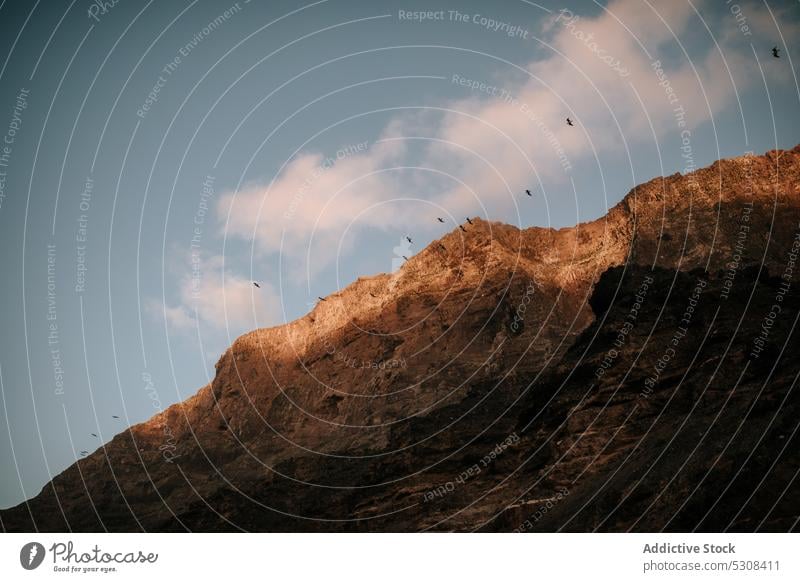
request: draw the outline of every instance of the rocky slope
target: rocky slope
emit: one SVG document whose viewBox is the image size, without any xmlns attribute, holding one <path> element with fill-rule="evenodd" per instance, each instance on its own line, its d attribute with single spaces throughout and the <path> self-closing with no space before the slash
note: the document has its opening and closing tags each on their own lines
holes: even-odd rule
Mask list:
<svg viewBox="0 0 800 582">
<path fill-rule="evenodd" d="M 794 266 L 800 229 L 800 147 L 718 162 L 692 174 L 655 179 L 633 190 L 602 219 L 565 229 L 519 228 L 479 220 L 432 243 L 394 274 L 362 278 L 286 326 L 256 330 L 240 338 L 220 357 L 214 381 L 188 400 L 123 433 L 58 476 L 34 500 L 0 513 L 3 530 L 146 531 L 400 531 L 785 530 L 798 528 L 797 379 L 798 274 Z"/>
</svg>

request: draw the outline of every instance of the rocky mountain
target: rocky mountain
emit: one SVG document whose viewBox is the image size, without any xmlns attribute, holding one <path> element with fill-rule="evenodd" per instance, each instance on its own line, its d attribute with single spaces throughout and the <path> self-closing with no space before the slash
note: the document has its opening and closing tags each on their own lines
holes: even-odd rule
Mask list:
<svg viewBox="0 0 800 582">
<path fill-rule="evenodd" d="M 725 160 L 691 174 L 657 178 L 634 189 L 601 219 L 564 229 L 520 228 L 478 219 L 432 243 L 395 273 L 361 278 L 292 323 L 243 335 L 219 359 L 214 380 L 187 400 L 126 431 L 53 479 L 36 498 L 0 514 L 5 531 L 476 531 L 784 531 L 796 529 L 800 515 L 797 378 L 800 373 L 796 327 L 800 310 L 800 145 L 795 149 Z"/>
</svg>

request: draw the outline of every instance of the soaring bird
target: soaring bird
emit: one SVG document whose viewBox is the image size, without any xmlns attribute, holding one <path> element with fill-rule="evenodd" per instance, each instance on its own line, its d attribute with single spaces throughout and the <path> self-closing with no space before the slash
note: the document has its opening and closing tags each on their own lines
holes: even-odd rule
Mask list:
<svg viewBox="0 0 800 582">
<path fill-rule="evenodd" d="M 776 46 L 772 49 L 772 53 L 773 57 L 778 58 L 780 58 L 779 54 L 779 50 Z"/>
<path fill-rule="evenodd" d="M 459 228 L 464 232 L 466 232 L 466 229 L 462 226 L 464 225 L 459 225 Z"/>
<path fill-rule="evenodd" d="M 530 190 L 526 189 L 525 191 L 528 196 L 532 196 L 532 194 Z"/>
<path fill-rule="evenodd" d="M 253 282 L 253 284 L 255 287 L 260 289 L 260 285 L 256 282 Z"/>
<path fill-rule="evenodd" d="M 319 301 L 324 301 L 322 302 L 326 301 L 326 299 L 322 297 L 318 297 Z"/>
<path fill-rule="evenodd" d="M 437 217 L 437 219 L 440 223 L 444 223 L 445 221 L 445 220 L 439 217 Z"/>
<path fill-rule="evenodd" d="M 93 436 L 94 437 L 98 437 L 98 435 L 94 433 L 90 433 L 92 437 Z"/>
<path fill-rule="evenodd" d="M 466 219 L 469 224 L 472 225 L 473 223 L 469 217 L 466 218 Z"/>
<path fill-rule="evenodd" d="M 406 239 L 409 243 L 409 244 L 413 244 L 413 242 L 411 238 L 407 236 L 405 237 Z"/>
<path fill-rule="evenodd" d="M 566 123 L 570 126 L 574 126 L 573 122 L 572 121 L 568 116 L 566 119 Z"/>
<path fill-rule="evenodd" d="M 112 418 L 117 419 L 121 418 L 120 417 L 116 415 L 112 415 Z"/>
<path fill-rule="evenodd" d="M 403 254 L 402 257 L 405 261 L 408 261 L 409 260 L 408 257 L 404 256 Z"/>
</svg>

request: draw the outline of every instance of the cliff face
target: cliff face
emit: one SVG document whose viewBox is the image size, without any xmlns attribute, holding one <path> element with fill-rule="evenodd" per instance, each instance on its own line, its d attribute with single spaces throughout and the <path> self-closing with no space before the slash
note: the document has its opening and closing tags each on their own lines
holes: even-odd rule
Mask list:
<svg viewBox="0 0 800 582">
<path fill-rule="evenodd" d="M 601 219 L 566 229 L 519 228 L 477 220 L 431 244 L 394 274 L 362 278 L 290 324 L 243 335 L 220 357 L 214 381 L 188 400 L 123 433 L 58 476 L 34 500 L 0 513 L 5 530 L 259 530 L 263 531 L 576 530 L 792 529 L 800 512 L 800 497 L 792 483 L 798 469 L 796 373 L 797 274 L 793 267 L 800 225 L 800 147 L 720 162 L 692 174 L 659 178 L 636 188 Z"/>
</svg>

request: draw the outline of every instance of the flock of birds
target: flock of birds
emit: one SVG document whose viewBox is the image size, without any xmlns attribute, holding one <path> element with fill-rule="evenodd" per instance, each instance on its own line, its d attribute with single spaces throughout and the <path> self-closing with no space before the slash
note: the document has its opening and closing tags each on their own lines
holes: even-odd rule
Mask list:
<svg viewBox="0 0 800 582">
<path fill-rule="evenodd" d="M 780 58 L 779 51 L 781 50 L 776 46 L 771 49 L 772 55 L 775 58 Z M 566 124 L 571 127 L 574 127 L 574 123 L 568 116 L 566 119 Z M 409 244 L 413 244 L 413 241 L 410 236 L 406 235 L 405 238 Z M 459 223 L 459 229 L 463 232 L 467 232 L 465 226 Z M 446 247 L 441 243 L 436 243 L 441 250 L 446 251 Z M 88 455 L 89 451 L 83 450 L 80 453 L 83 458 Z M 526 196 L 532 197 L 533 195 L 529 189 L 525 189 Z M 261 287 L 259 283 L 253 280 L 253 285 L 260 290 Z M 440 223 L 445 223 L 445 219 L 441 217 L 437 217 L 437 221 Z M 473 225 L 472 221 L 468 216 L 466 220 L 469 225 Z M 319 301 L 324 302 L 328 300 L 322 297 L 318 297 Z M 90 433 L 92 437 L 99 438 L 96 433 Z M 403 254 L 402 258 L 408 261 L 408 257 Z M 119 419 L 120 417 L 116 415 L 112 415 L 112 418 Z M 370 292 L 371 297 L 376 298 L 375 294 Z"/>
<path fill-rule="evenodd" d="M 406 235 L 404 238 L 408 241 L 409 245 L 413 245 L 413 240 L 410 236 Z M 444 251 L 448 249 L 441 243 L 437 243 L 438 248 Z M 261 285 L 256 281 L 251 282 L 256 288 L 260 289 Z M 466 217 L 466 222 L 470 225 L 474 225 L 473 221 L 468 217 Z M 459 229 L 466 233 L 466 229 L 463 224 L 459 224 Z M 444 219 L 440 217 L 437 217 L 437 221 L 441 223 L 445 223 Z M 328 299 L 318 296 L 318 300 L 322 302 L 328 301 L 326 300 Z M 531 190 L 524 190 L 528 196 L 532 196 Z M 406 255 L 401 255 L 404 260 L 408 262 L 409 258 Z M 377 296 L 372 293 L 369 294 L 374 298 Z"/>
<path fill-rule="evenodd" d="M 409 245 L 413 245 L 413 239 L 407 235 L 403 238 L 408 241 Z M 446 247 L 441 243 L 437 243 L 437 247 L 446 252 Z M 435 217 L 439 223 L 446 223 L 445 219 L 441 217 Z M 465 226 L 459 223 L 459 229 L 463 232 L 467 232 Z M 526 196 L 532 197 L 533 195 L 529 189 L 525 189 Z M 251 282 L 256 288 L 260 289 L 261 285 L 256 281 Z M 572 126 L 574 125 L 570 118 L 565 118 L 568 125 Z M 466 222 L 470 225 L 474 224 L 472 220 L 468 217 L 466 217 Z M 326 298 L 320 297 L 318 295 L 318 300 L 322 302 L 327 301 Z M 406 262 L 410 259 L 407 256 L 401 255 Z M 369 293 L 373 298 L 376 297 L 373 293 Z"/>
<path fill-rule="evenodd" d="M 781 50 L 776 46 L 771 49 L 772 55 L 775 58 L 780 58 L 779 51 Z M 574 123 L 569 116 L 565 119 L 567 126 L 574 127 Z M 533 195 L 529 189 L 525 189 L 526 196 L 532 197 Z M 446 251 L 446 247 L 440 243 L 436 243 L 441 250 Z M 459 228 L 462 232 L 467 232 L 465 228 L 462 224 L 458 224 Z M 408 236 L 405 237 L 409 244 L 413 244 L 413 240 Z M 258 282 L 253 281 L 253 285 L 257 288 L 261 288 Z M 438 222 L 445 223 L 444 219 L 440 217 L 437 217 Z M 473 224 L 471 220 L 467 216 L 466 220 L 471 225 Z M 408 261 L 409 259 L 405 255 L 401 255 L 404 260 Z M 326 299 L 322 297 L 318 297 L 319 301 L 326 301 Z M 375 297 L 376 296 L 370 292 L 371 297 Z"/>
</svg>

